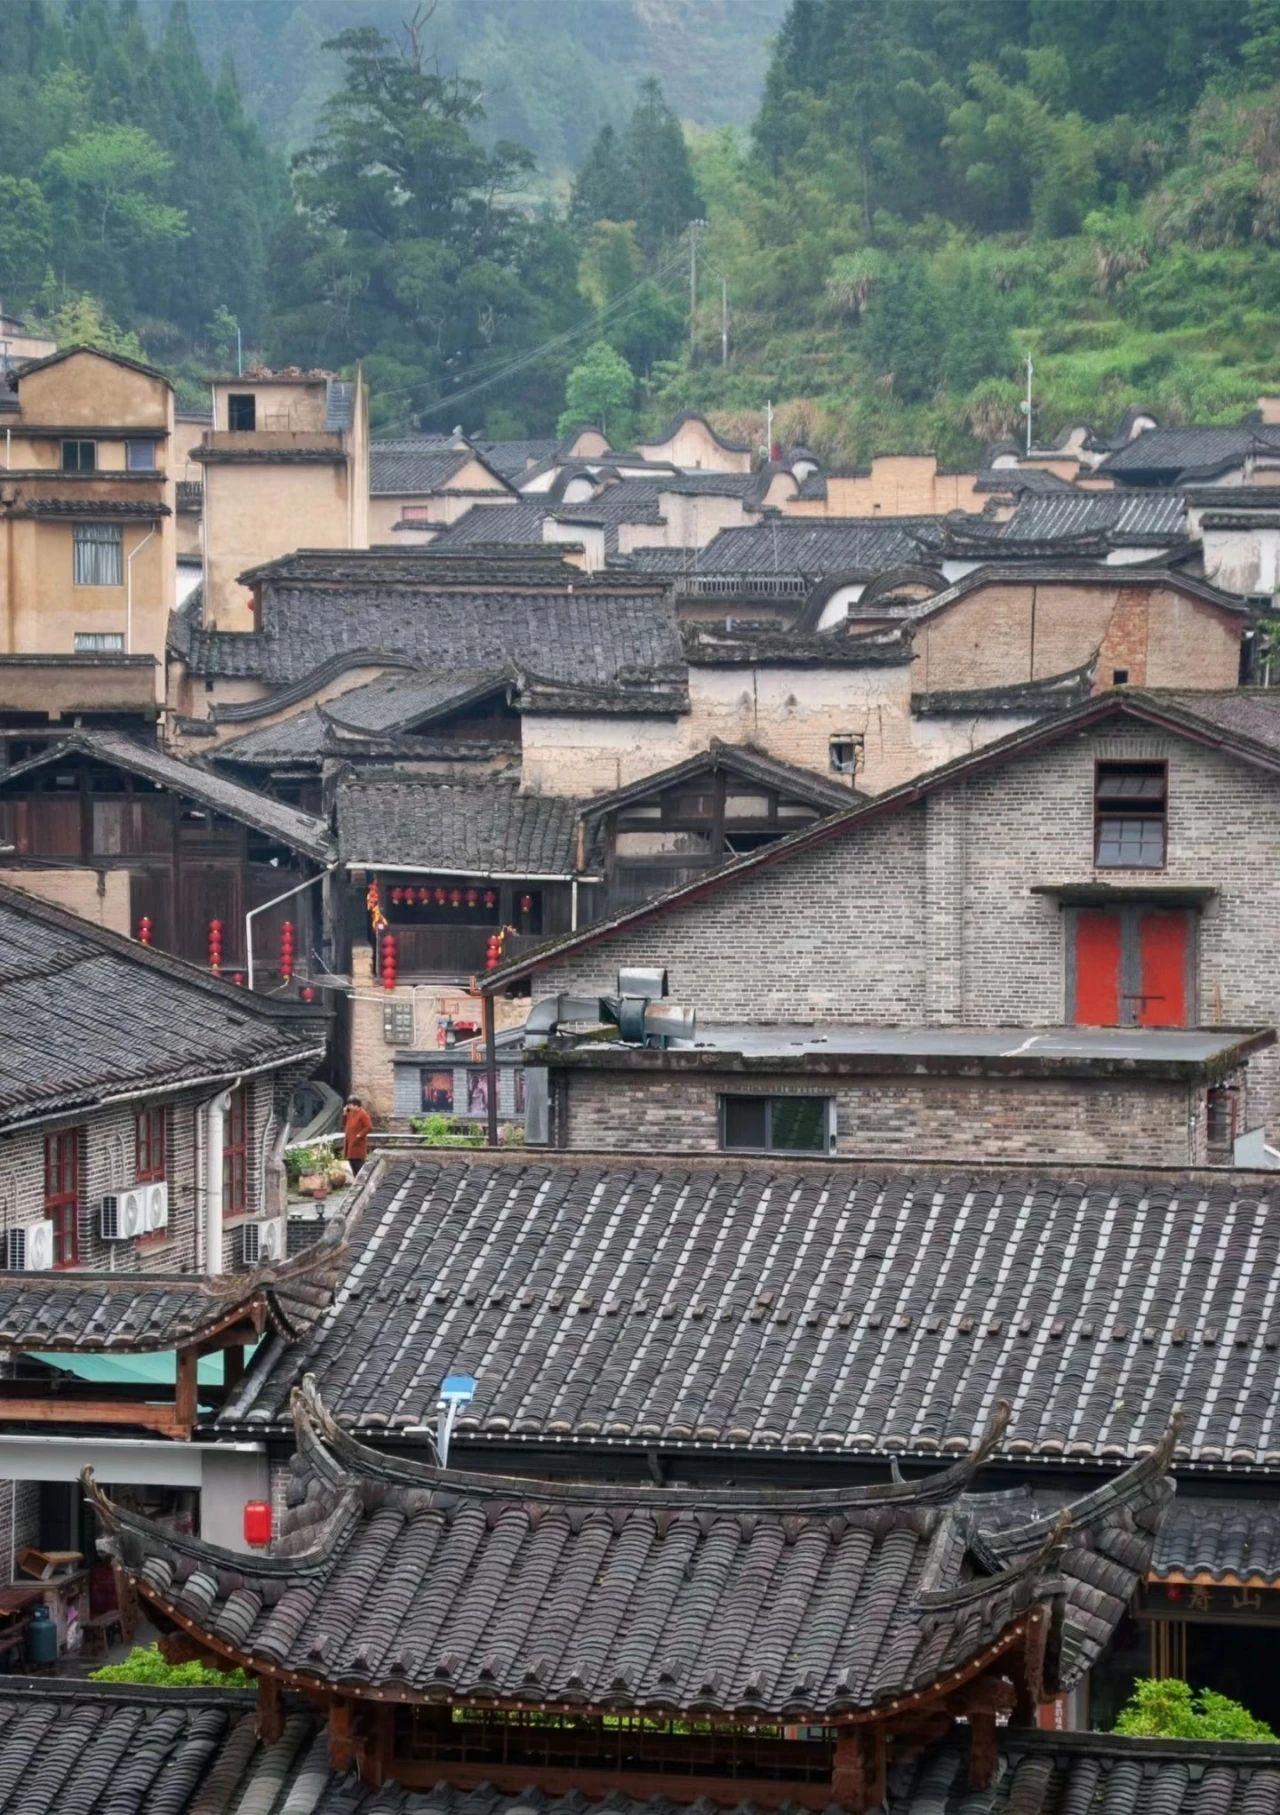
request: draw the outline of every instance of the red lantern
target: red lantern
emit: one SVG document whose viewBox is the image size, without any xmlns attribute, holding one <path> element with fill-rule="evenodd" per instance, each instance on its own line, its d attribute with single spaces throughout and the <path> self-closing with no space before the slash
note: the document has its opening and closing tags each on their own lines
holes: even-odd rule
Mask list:
<svg viewBox="0 0 1280 1815">
<path fill-rule="evenodd" d="M 520 912 L 528 914 L 532 909 L 534 904 L 532 894 L 525 894 L 520 897 L 519 904 Z"/>
<path fill-rule="evenodd" d="M 391 993 L 396 988 L 397 966 L 397 956 L 396 941 L 394 935 L 387 933 L 383 935 L 381 946 L 381 976 L 384 990 Z"/>
<path fill-rule="evenodd" d="M 208 952 L 210 968 L 215 974 L 221 969 L 223 930 L 223 922 L 215 918 L 210 920 L 208 928 Z"/>
<path fill-rule="evenodd" d="M 246 985 L 246 977 L 245 973 L 237 971 L 232 973 L 231 980 L 233 984 L 242 987 Z"/>
<path fill-rule="evenodd" d="M 140 918 L 138 925 L 138 941 L 146 946 L 151 946 L 153 933 L 153 923 L 151 918 L 145 915 Z"/>
<path fill-rule="evenodd" d="M 287 920 L 282 923 L 280 934 L 280 968 L 283 981 L 287 983 L 293 975 L 296 953 L 296 934 L 294 924 Z"/>
<path fill-rule="evenodd" d="M 317 992 L 313 986 L 309 985 L 304 985 L 300 990 L 300 999 L 306 1003 L 311 1003 L 315 1001 Z"/>
<path fill-rule="evenodd" d="M 452 907 L 456 908 L 460 906 L 462 902 L 462 895 L 460 889 L 455 887 L 450 891 L 449 898 L 449 903 Z"/>
<path fill-rule="evenodd" d="M 430 889 L 426 887 L 420 887 L 416 893 L 416 898 L 419 905 L 426 906 L 432 901 L 432 893 Z"/>
<path fill-rule="evenodd" d="M 470 909 L 474 909 L 478 901 L 478 891 L 473 887 L 469 887 L 466 891 L 465 896 L 466 906 Z"/>
<path fill-rule="evenodd" d="M 243 1525 L 245 1543 L 252 1546 L 267 1546 L 272 1540 L 272 1515 L 270 1503 L 263 1501 L 249 1501 L 244 1504 Z"/>
<path fill-rule="evenodd" d="M 492 909 L 496 906 L 497 900 L 497 895 L 493 889 L 484 891 L 483 902 L 486 909 Z"/>
<path fill-rule="evenodd" d="M 501 964 L 502 952 L 502 943 L 501 936 L 495 933 L 489 937 L 487 943 L 484 967 L 487 972 L 497 969 Z"/>
<path fill-rule="evenodd" d="M 404 901 L 406 892 L 402 887 L 396 887 L 391 890 L 391 899 L 394 904 L 400 904 Z M 412 897 L 412 891 L 409 891 L 410 897 Z"/>
<path fill-rule="evenodd" d="M 445 904 L 447 897 L 445 889 L 441 886 L 437 886 L 434 891 L 434 900 L 436 905 L 441 906 Z"/>
</svg>

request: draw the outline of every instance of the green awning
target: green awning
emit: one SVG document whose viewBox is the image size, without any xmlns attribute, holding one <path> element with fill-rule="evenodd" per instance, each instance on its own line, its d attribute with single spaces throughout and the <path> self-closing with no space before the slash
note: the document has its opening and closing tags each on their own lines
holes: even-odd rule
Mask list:
<svg viewBox="0 0 1280 1815">
<path fill-rule="evenodd" d="M 159 1388 L 176 1388 L 176 1351 L 168 1351 L 110 1353 L 30 1352 L 27 1358 L 69 1373 L 91 1384 L 153 1385 Z M 197 1365 L 198 1382 L 203 1385 L 221 1385 L 223 1381 L 223 1352 L 217 1352 L 200 1358 Z M 256 1344 L 245 1350 L 246 1362 L 256 1348 Z"/>
</svg>

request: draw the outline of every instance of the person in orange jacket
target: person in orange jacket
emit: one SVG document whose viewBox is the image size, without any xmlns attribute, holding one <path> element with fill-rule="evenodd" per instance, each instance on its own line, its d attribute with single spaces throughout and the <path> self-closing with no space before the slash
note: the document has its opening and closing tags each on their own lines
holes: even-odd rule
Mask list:
<svg viewBox="0 0 1280 1815">
<path fill-rule="evenodd" d="M 357 1095 L 348 1099 L 343 1112 L 344 1155 L 354 1176 L 358 1174 L 368 1154 L 368 1139 L 373 1127 L 372 1118 Z"/>
</svg>

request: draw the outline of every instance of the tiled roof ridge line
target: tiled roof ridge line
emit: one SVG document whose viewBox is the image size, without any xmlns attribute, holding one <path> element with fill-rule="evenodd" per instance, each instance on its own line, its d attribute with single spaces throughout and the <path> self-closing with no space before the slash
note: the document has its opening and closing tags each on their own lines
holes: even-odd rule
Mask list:
<svg viewBox="0 0 1280 1815">
<path fill-rule="evenodd" d="M 386 1454 L 363 1443 L 342 1429 L 323 1403 L 313 1375 L 308 1373 L 290 1392 L 290 1409 L 299 1450 L 310 1458 L 326 1455 L 332 1468 L 351 1479 L 360 1473 L 391 1484 L 498 1501 L 516 1499 L 571 1503 L 588 1501 L 612 1508 L 634 1505 L 639 1508 L 696 1507 L 789 1512 L 807 1515 L 838 1514 L 842 1508 L 940 1504 L 954 1500 L 994 1454 L 1008 1430 L 1012 1411 L 1002 1400 L 972 1451 L 935 1474 L 908 1481 L 899 1476 L 886 1482 L 834 1490 L 779 1488 L 679 1488 L 632 1483 L 556 1482 L 543 1479 L 455 1469 Z"/>
</svg>

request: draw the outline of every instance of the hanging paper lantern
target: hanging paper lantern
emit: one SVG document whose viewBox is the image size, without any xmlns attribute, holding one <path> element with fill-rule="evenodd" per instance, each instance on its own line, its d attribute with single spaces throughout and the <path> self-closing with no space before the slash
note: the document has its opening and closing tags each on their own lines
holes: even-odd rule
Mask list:
<svg viewBox="0 0 1280 1815">
<path fill-rule="evenodd" d="M 527 913 L 531 912 L 534 904 L 532 895 L 526 893 L 520 897 L 519 906 L 522 913 Z"/>
<path fill-rule="evenodd" d="M 455 887 L 450 891 L 449 898 L 449 904 L 455 908 L 460 907 L 462 900 L 461 890 Z"/>
<path fill-rule="evenodd" d="M 376 879 L 370 882 L 366 894 L 366 909 L 370 916 L 372 928 L 375 936 L 380 933 L 387 924 L 386 919 L 381 907 L 381 897 L 379 883 Z"/>
<path fill-rule="evenodd" d="M 406 891 L 400 887 L 394 887 L 391 891 L 391 899 L 393 903 L 398 905 L 404 902 Z M 412 891 L 409 891 L 410 897 L 412 897 Z"/>
<path fill-rule="evenodd" d="M 291 979 L 294 971 L 296 952 L 296 936 L 294 924 L 287 920 L 282 923 L 280 934 L 280 968 L 283 981 L 287 984 Z"/>
<path fill-rule="evenodd" d="M 381 979 L 385 991 L 392 992 L 396 988 L 397 972 L 397 948 L 395 936 L 389 933 L 384 933 L 381 943 Z"/>
<path fill-rule="evenodd" d="M 484 892 L 483 901 L 485 908 L 492 909 L 496 906 L 497 900 L 497 895 L 494 890 L 490 889 Z"/>
<path fill-rule="evenodd" d="M 145 915 L 140 918 L 138 925 L 138 941 L 146 946 L 151 946 L 153 935 L 153 922 L 150 917 Z"/>
<path fill-rule="evenodd" d="M 442 906 L 446 903 L 447 897 L 445 889 L 441 886 L 437 886 L 434 891 L 434 900 L 436 905 Z"/>
<path fill-rule="evenodd" d="M 245 973 L 237 971 L 232 974 L 231 979 L 232 983 L 243 988 L 246 983 L 246 978 Z"/>
<path fill-rule="evenodd" d="M 478 891 L 473 887 L 469 887 L 465 893 L 465 898 L 466 906 L 470 909 L 474 909 L 478 901 Z"/>
<path fill-rule="evenodd" d="M 210 920 L 208 928 L 208 952 L 210 968 L 215 974 L 220 970 L 222 957 L 223 923 L 217 918 Z"/>
<path fill-rule="evenodd" d="M 315 1001 L 317 992 L 314 987 L 308 984 L 301 987 L 299 994 L 302 1001 L 306 1003 L 311 1003 Z"/>
</svg>

